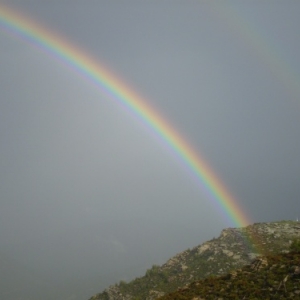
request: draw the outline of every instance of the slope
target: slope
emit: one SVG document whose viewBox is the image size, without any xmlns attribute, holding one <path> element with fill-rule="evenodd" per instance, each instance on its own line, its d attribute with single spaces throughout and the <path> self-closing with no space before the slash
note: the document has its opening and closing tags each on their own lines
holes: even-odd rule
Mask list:
<svg viewBox="0 0 300 300">
<path fill-rule="evenodd" d="M 246 265 L 252 262 L 257 256 L 262 255 L 281 253 L 288 252 L 293 239 L 300 237 L 300 226 L 298 222 L 288 221 L 279 221 L 281 222 L 262 223 L 258 223 L 242 228 L 232 228 L 224 229 L 217 239 L 213 239 L 191 249 L 189 249 L 178 254 L 161 266 L 154 266 L 146 272 L 145 276 L 137 278 L 129 283 L 121 282 L 106 289 L 101 293 L 95 295 L 89 300 L 119 300 L 144 299 L 151 300 L 198 280 L 214 275 L 222 275 Z"/>
<path fill-rule="evenodd" d="M 249 265 L 225 275 L 217 277 L 212 277 L 199 281 L 193 283 L 182 289 L 159 298 L 159 300 L 186 300 L 191 299 L 195 300 L 226 299 L 300 299 L 300 253 L 293 252 L 286 254 L 272 255 L 261 257 L 255 260 Z"/>
</svg>

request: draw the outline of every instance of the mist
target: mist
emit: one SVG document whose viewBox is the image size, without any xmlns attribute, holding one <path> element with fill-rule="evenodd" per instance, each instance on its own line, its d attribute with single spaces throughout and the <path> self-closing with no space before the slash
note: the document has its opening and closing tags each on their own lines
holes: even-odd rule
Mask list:
<svg viewBox="0 0 300 300">
<path fill-rule="evenodd" d="M 0 81 L 1 89 L 0 112 L 1 163 L 0 182 L 0 247 L 1 299 L 16 299 L 83 300 L 122 280 L 128 281 L 142 275 L 154 264 L 162 264 L 173 255 L 219 235 L 223 228 L 237 226 L 236 216 L 228 214 L 219 200 L 211 196 L 204 184 L 192 175 L 188 166 L 150 127 L 118 102 L 53 55 L 47 54 L 35 45 L 9 32 L 0 20 Z M 228 190 L 250 222 L 263 222 L 294 219 L 300 216 L 299 205 L 300 146 L 299 137 L 299 79 L 300 69 L 299 52 L 300 4 L 292 1 L 211 2 L 201 1 L 155 1 L 144 3 L 137 1 L 72 1 L 72 5 L 61 1 L 37 1 L 2 0 L 0 6 L 5 5 L 61 37 L 107 68 L 158 112 L 167 123 L 199 154 Z"/>
</svg>

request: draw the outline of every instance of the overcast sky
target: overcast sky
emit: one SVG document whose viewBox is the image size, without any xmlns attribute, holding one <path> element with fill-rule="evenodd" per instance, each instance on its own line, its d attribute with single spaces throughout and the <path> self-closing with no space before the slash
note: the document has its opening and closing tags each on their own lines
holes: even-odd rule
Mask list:
<svg viewBox="0 0 300 300">
<path fill-rule="evenodd" d="M 87 81 L 61 63 L 29 44 L 2 30 L 0 25 L 0 137 L 1 141 L 0 156 L 0 226 L 1 250 L 23 262 L 52 276 L 58 272 L 69 278 L 77 272 L 85 276 L 111 276 L 99 284 L 99 291 L 109 283 L 141 275 L 154 263 L 159 264 L 178 252 L 217 236 L 222 229 L 234 225 L 193 180 L 183 166 L 157 138 L 134 117 Z M 0 0 L 5 4 L 61 36 L 107 66 L 122 81 L 147 100 L 204 158 L 227 188 L 232 192 L 251 222 L 265 222 L 300 217 L 300 158 L 299 120 L 300 116 L 300 38 L 300 1 L 158 1 Z"/>
</svg>

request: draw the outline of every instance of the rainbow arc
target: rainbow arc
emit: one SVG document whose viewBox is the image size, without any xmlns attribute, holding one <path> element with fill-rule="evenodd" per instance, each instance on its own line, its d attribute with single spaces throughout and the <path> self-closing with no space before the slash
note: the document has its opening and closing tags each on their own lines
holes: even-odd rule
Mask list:
<svg viewBox="0 0 300 300">
<path fill-rule="evenodd" d="M 0 27 L 28 43 L 33 44 L 51 56 L 57 59 L 70 67 L 97 87 L 102 92 L 109 95 L 121 105 L 127 108 L 133 116 L 137 117 L 151 129 L 177 156 L 181 161 L 192 173 L 201 187 L 202 191 L 209 195 L 210 201 L 214 202 L 216 206 L 220 208 L 233 225 L 239 227 L 248 225 L 251 222 L 241 208 L 238 202 L 212 170 L 203 157 L 197 152 L 193 148 L 183 137 L 179 135 L 175 128 L 162 117 L 157 111 L 153 109 L 145 99 L 139 95 L 122 80 L 113 74 L 109 69 L 86 53 L 63 38 L 56 33 L 44 28 L 41 24 L 36 23 L 31 19 L 16 11 L 0 5 Z"/>
</svg>

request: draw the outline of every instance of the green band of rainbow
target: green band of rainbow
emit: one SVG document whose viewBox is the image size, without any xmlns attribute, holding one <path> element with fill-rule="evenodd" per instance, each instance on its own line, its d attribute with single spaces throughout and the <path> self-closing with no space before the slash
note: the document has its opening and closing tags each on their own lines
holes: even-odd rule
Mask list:
<svg viewBox="0 0 300 300">
<path fill-rule="evenodd" d="M 195 152 L 192 148 L 176 131 L 173 127 L 169 124 L 152 108 L 148 105 L 146 101 L 139 96 L 122 81 L 121 81 L 102 65 L 78 48 L 73 46 L 64 39 L 44 28 L 39 24 L 34 23 L 31 19 L 27 18 L 15 11 L 0 5 L 0 24 L 2 28 L 7 30 L 36 45 L 57 58 L 74 69 L 94 83 L 103 91 L 111 95 L 116 100 L 145 122 L 149 128 L 155 132 L 178 156 L 196 177 L 201 186 L 215 203 L 235 226 L 239 227 L 247 225 L 251 223 L 234 198 L 213 172 L 211 168 L 199 154 Z"/>
</svg>

